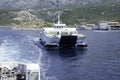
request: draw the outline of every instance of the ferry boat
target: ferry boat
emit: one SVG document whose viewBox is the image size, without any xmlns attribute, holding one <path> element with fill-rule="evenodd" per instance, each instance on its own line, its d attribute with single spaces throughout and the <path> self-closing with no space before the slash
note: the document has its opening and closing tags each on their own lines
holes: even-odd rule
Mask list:
<svg viewBox="0 0 120 80">
<path fill-rule="evenodd" d="M 58 22 L 53 24 L 53 27 L 49 28 L 44 28 L 40 30 L 40 42 L 46 47 L 59 47 L 57 48 L 66 47 L 87 47 L 86 39 L 86 35 L 82 34 L 77 32 L 76 28 L 70 28 L 66 27 L 65 28 L 66 24 L 63 24 L 60 20 L 60 14 L 58 14 Z"/>
<path fill-rule="evenodd" d="M 40 80 L 40 69 L 38 64 L 36 63 L 28 63 L 28 64 L 17 62 L 0 62 L 0 80 Z"/>
</svg>

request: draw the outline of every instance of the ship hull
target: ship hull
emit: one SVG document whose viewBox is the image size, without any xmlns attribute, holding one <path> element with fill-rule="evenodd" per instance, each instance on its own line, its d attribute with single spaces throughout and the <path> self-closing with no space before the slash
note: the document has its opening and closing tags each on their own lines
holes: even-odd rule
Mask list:
<svg viewBox="0 0 120 80">
<path fill-rule="evenodd" d="M 85 42 L 79 43 L 77 41 L 77 36 L 62 36 L 55 42 L 57 43 L 52 43 L 53 41 L 52 42 L 48 37 L 47 40 L 45 39 L 40 39 L 40 43 L 46 47 L 47 48 L 57 48 L 70 47 L 80 47 L 78 48 L 83 47 L 87 47 L 88 46 Z M 50 42 L 46 42 L 48 41 L 51 41 L 51 44 Z"/>
</svg>

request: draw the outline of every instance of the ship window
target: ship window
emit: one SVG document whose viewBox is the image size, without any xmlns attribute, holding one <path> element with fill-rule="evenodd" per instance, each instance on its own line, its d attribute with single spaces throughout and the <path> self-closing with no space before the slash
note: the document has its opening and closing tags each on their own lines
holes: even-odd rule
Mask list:
<svg viewBox="0 0 120 80">
<path fill-rule="evenodd" d="M 63 28 L 63 26 L 55 26 L 55 28 Z"/>
</svg>

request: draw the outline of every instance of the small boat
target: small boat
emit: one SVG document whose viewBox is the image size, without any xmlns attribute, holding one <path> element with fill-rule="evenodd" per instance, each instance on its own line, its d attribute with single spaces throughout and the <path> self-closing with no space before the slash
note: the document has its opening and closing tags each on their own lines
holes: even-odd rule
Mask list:
<svg viewBox="0 0 120 80">
<path fill-rule="evenodd" d="M 36 63 L 30 63 L 26 64 L 26 63 L 17 62 L 11 61 L 13 62 L 9 61 L 11 62 L 0 62 L 0 80 L 40 80 L 40 69 L 38 64 Z"/>
<path fill-rule="evenodd" d="M 77 32 L 76 28 L 70 28 L 66 27 L 65 28 L 66 24 L 63 24 L 60 20 L 60 16 L 58 13 L 58 22 L 53 24 L 53 27 L 49 28 L 44 28 L 40 30 L 40 42 L 46 47 L 59 47 L 57 48 L 66 47 L 87 47 L 86 39 L 86 35 L 82 34 Z"/>
</svg>

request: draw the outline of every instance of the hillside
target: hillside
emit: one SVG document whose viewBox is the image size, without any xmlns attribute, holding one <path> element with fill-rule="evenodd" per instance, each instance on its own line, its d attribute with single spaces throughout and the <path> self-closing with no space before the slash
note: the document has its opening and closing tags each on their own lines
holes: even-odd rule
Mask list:
<svg viewBox="0 0 120 80">
<path fill-rule="evenodd" d="M 112 21 L 110 20 L 115 21 L 120 21 L 120 4 L 111 4 L 107 5 L 103 5 L 95 6 L 90 6 L 78 7 L 80 6 L 76 7 L 71 7 L 67 8 L 69 7 L 62 9 L 58 9 L 61 10 L 63 12 L 61 16 L 61 20 L 67 24 L 70 25 L 78 24 L 82 22 L 92 23 L 96 23 L 95 24 L 99 22 L 97 21 L 104 20 Z M 53 9 L 51 10 L 43 11 L 39 11 L 38 17 L 43 18 L 41 19 L 49 22 L 55 22 L 56 20 L 56 16 L 55 18 L 56 12 L 57 11 L 59 10 L 57 9 Z M 47 17 L 44 17 L 45 16 Z"/>
<path fill-rule="evenodd" d="M 24 27 L 29 26 L 31 29 L 34 25 L 34 28 L 39 28 L 43 27 L 48 26 L 50 27 L 54 21 L 55 23 L 57 19 L 57 11 L 61 11 L 62 13 L 61 18 L 62 22 L 66 23 L 68 25 L 80 24 L 82 22 L 90 23 L 94 23 L 97 24 L 99 20 L 100 22 L 101 20 L 114 21 L 119 21 L 120 23 L 120 4 L 108 4 L 110 5 L 105 5 L 89 6 L 82 6 L 84 7 L 79 6 L 75 7 L 71 6 L 69 8 L 67 7 L 57 9 L 41 10 L 29 10 L 31 9 L 25 10 L 0 10 L 0 25 L 3 26 L 17 26 L 22 27 L 20 26 Z"/>
<path fill-rule="evenodd" d="M 52 24 L 48 22 L 46 22 L 40 19 L 35 15 L 36 11 L 32 11 L 26 10 L 28 11 L 22 11 L 16 10 L 18 11 L 14 11 L 4 10 L 6 11 L 1 10 L 0 13 L 0 26 L 10 26 L 11 27 L 12 25 L 12 28 L 17 29 L 39 29 L 43 27 L 50 27 Z"/>
</svg>

